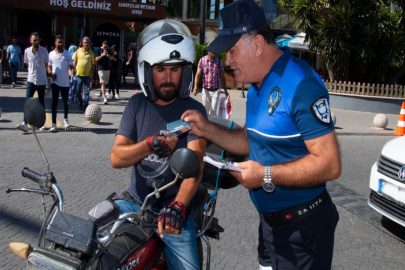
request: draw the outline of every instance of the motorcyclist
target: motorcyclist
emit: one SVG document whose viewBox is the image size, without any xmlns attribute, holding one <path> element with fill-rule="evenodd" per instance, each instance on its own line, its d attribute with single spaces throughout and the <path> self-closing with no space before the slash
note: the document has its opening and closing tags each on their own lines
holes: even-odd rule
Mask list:
<svg viewBox="0 0 405 270">
<path fill-rule="evenodd" d="M 190 133 L 183 134 L 178 137 L 166 137 L 162 135 L 167 129 L 167 124 L 179 120 L 182 114 L 189 109 L 197 109 L 207 118 L 205 110 L 200 103 L 188 97 L 193 85 L 192 63 L 195 57 L 195 50 L 190 31 L 185 25 L 177 21 L 167 19 L 158 21 L 145 28 L 138 38 L 137 47 L 137 58 L 139 82 L 144 95 L 139 94 L 131 97 L 122 117 L 111 152 L 111 163 L 114 168 L 132 167 L 130 187 L 122 195 L 122 199 L 115 201 L 121 213 L 138 211 L 146 196 L 154 190 L 146 185 L 145 179 L 150 178 L 162 180 L 165 185 L 175 179 L 169 164 L 172 153 L 179 148 L 187 147 L 196 152 L 200 160 L 201 169 L 206 145 L 206 140 Z M 156 213 L 159 213 L 157 232 L 164 242 L 164 251 L 169 269 L 199 269 L 199 265 L 196 238 L 196 226 L 194 220 L 193 208 L 190 204 L 202 177 L 186 179 L 162 192 L 160 198 L 151 198 L 148 202 Z"/>
</svg>

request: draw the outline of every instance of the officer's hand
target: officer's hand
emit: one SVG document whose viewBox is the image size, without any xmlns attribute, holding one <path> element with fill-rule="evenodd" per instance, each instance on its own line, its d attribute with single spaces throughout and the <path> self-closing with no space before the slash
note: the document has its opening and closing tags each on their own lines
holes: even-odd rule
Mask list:
<svg viewBox="0 0 405 270">
<path fill-rule="evenodd" d="M 196 87 L 194 87 L 193 92 L 194 96 L 197 96 L 198 92 L 198 88 Z"/>
<path fill-rule="evenodd" d="M 234 166 L 243 169 L 243 170 L 244 171 L 240 172 L 229 170 L 230 174 L 234 176 L 245 188 L 250 189 L 261 187 L 262 187 L 263 180 L 264 176 L 264 167 L 262 166 L 258 163 L 254 161 L 248 160 L 250 161 L 238 163 L 234 163 Z"/>
<path fill-rule="evenodd" d="M 195 110 L 186 110 L 181 117 L 182 120 L 186 122 L 190 123 L 191 130 L 190 132 L 200 137 L 204 137 L 204 131 L 208 129 L 210 125 L 210 124 L 206 118 L 199 111 Z"/>
<path fill-rule="evenodd" d="M 158 233 L 162 239 L 164 237 L 163 230 L 163 225 L 167 234 L 173 234 L 177 235 L 181 233 L 181 230 L 186 216 L 185 215 L 186 208 L 181 202 L 175 201 L 168 206 L 161 209 L 158 218 Z"/>
</svg>

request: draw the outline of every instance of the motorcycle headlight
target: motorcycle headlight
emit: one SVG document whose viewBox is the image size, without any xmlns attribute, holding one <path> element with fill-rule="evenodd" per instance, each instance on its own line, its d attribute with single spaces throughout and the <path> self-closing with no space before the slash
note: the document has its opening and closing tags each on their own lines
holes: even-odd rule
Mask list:
<svg viewBox="0 0 405 270">
<path fill-rule="evenodd" d="M 28 260 L 28 264 L 27 269 L 36 270 L 41 270 L 45 269 L 50 270 L 79 270 L 81 266 L 81 261 L 74 258 L 69 258 L 48 250 L 42 249 L 37 249 L 30 253 Z"/>
</svg>

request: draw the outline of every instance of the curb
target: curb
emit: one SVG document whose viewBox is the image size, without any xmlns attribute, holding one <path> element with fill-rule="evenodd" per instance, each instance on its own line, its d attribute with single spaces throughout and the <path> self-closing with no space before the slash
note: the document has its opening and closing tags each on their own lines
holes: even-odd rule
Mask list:
<svg viewBox="0 0 405 270">
<path fill-rule="evenodd" d="M 59 132 L 109 132 L 113 133 L 117 132 L 118 129 L 116 128 L 92 128 L 76 127 L 72 127 L 67 129 L 63 128 L 57 128 L 56 131 Z M 0 130 L 6 130 L 13 131 L 17 131 L 18 129 L 13 127 L 13 128 L 0 127 Z M 42 133 L 45 131 L 50 132 L 49 129 L 51 128 L 46 128 L 46 129 L 42 131 L 38 131 L 37 133 Z M 32 131 L 32 129 L 29 129 L 29 131 Z"/>
</svg>

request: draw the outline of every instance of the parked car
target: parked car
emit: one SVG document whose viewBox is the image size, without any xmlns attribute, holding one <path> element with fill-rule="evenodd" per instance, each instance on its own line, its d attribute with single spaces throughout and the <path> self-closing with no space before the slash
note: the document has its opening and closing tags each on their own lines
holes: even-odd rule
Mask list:
<svg viewBox="0 0 405 270">
<path fill-rule="evenodd" d="M 369 184 L 371 191 L 368 203 L 373 209 L 395 222 L 405 227 L 405 135 L 388 141 L 384 146 L 376 163 L 372 166 Z"/>
</svg>

